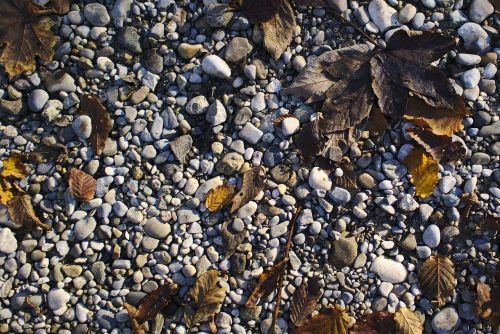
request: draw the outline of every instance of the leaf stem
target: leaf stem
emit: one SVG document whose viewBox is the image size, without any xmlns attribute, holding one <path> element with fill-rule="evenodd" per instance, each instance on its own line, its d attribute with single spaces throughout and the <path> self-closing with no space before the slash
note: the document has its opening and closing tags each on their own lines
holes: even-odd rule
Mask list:
<svg viewBox="0 0 500 334">
<path fill-rule="evenodd" d="M 330 8 L 325 8 L 327 12 L 331 13 L 339 19 L 344 23 L 352 27 L 353 28 L 377 48 L 381 48 L 378 42 L 376 41 L 372 38 L 359 27 L 345 18 L 339 13 L 335 10 Z"/>
<path fill-rule="evenodd" d="M 276 301 L 269 333 L 267 334 L 274 334 L 276 322 L 279 315 L 279 311 L 281 300 L 281 291 L 283 287 L 284 279 L 285 274 L 289 263 L 289 260 L 285 265 L 284 270 L 281 272 L 278 283 Z M 291 223 L 291 228 L 289 233 L 285 250 L 283 257 L 284 259 L 288 259 L 291 246 L 292 239 L 295 232 L 296 219 L 302 210 L 303 204 L 304 203 L 300 203 L 296 210 L 296 211 L 292 218 Z"/>
</svg>

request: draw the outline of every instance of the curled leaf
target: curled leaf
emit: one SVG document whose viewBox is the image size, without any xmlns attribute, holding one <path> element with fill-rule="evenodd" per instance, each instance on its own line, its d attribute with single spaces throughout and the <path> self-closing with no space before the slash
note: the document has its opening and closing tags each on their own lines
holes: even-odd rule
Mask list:
<svg viewBox="0 0 500 334">
<path fill-rule="evenodd" d="M 8 203 L 8 211 L 12 220 L 20 227 L 27 230 L 31 230 L 34 226 L 38 226 L 45 230 L 51 230 L 50 225 L 42 223 L 35 213 L 31 200 L 31 196 L 25 193 L 21 193 L 13 197 Z"/>
<path fill-rule="evenodd" d="M 225 184 L 212 189 L 211 189 L 207 195 L 205 202 L 205 206 L 209 212 L 215 212 L 220 210 L 231 202 L 235 192 L 235 186 L 233 185 Z"/>
<path fill-rule="evenodd" d="M 262 23 L 262 28 L 264 36 L 263 44 L 264 48 L 268 51 L 275 60 L 279 59 L 283 53 L 291 43 L 293 36 L 293 31 L 296 23 L 293 9 L 288 0 L 281 0 L 281 4 L 277 13 L 268 20 Z M 276 0 L 267 1 L 273 4 Z M 245 2 L 252 2 L 255 0 L 248 0 Z"/>
<path fill-rule="evenodd" d="M 445 161 L 456 161 L 465 158 L 466 150 L 460 141 L 453 141 L 451 137 L 443 135 L 436 135 L 427 127 L 416 126 L 418 127 L 408 128 L 407 131 L 410 137 L 423 147 L 427 153 L 431 155 L 436 162 Z"/>
<path fill-rule="evenodd" d="M 68 174 L 68 183 L 69 189 L 71 193 L 76 199 L 84 202 L 88 202 L 94 198 L 97 182 L 91 175 L 81 170 L 72 167 Z"/>
<path fill-rule="evenodd" d="M 136 318 L 137 308 L 127 303 L 124 303 L 124 307 L 127 311 L 129 315 L 130 320 L 132 329 L 134 334 L 145 334 L 145 330 L 143 324 L 139 324 L 139 323 Z"/>
<path fill-rule="evenodd" d="M 0 203 L 4 205 L 7 205 L 10 200 L 14 197 L 10 183 L 9 183 L 1 177 L 0 178 Z"/>
<path fill-rule="evenodd" d="M 430 300 L 435 302 L 439 307 L 445 304 L 445 300 L 452 295 L 456 286 L 455 271 L 454 266 L 450 258 L 445 255 L 438 255 L 436 256 L 432 256 L 428 258 L 418 272 L 418 282 L 424 296 Z"/>
<path fill-rule="evenodd" d="M 347 334 L 347 327 L 350 323 L 350 319 L 345 309 L 344 309 L 339 305 L 335 304 L 334 306 L 314 316 L 300 327 L 296 327 L 293 331 L 294 334 Z"/>
<path fill-rule="evenodd" d="M 113 123 L 106 109 L 97 96 L 88 94 L 84 94 L 81 98 L 80 106 L 80 110 L 83 114 L 88 115 L 91 119 L 92 130 L 90 138 L 90 142 L 97 156 L 101 155 L 104 149 L 107 138 L 113 126 Z"/>
<path fill-rule="evenodd" d="M 292 297 L 292 300 L 290 308 L 290 318 L 293 324 L 298 327 L 302 326 L 305 322 L 307 318 L 316 308 L 318 300 L 321 296 L 321 292 L 319 284 L 319 277 L 315 276 L 306 281 L 308 282 L 306 284 L 305 280 L 298 289 L 296 289 Z"/>
<path fill-rule="evenodd" d="M 394 320 L 396 324 L 397 333 L 404 334 L 423 334 L 423 324 L 419 316 L 408 308 L 400 308 L 394 315 Z"/>
<path fill-rule="evenodd" d="M 426 197 L 432 194 L 438 182 L 438 175 L 439 167 L 437 162 L 421 148 L 413 148 L 404 160 L 404 162 L 411 174 L 411 180 L 415 187 L 416 194 L 422 197 Z"/>
<path fill-rule="evenodd" d="M 264 179 L 261 173 L 261 167 L 255 167 L 248 170 L 244 173 L 243 178 L 242 186 L 240 190 L 232 199 L 232 205 L 230 211 L 231 215 L 232 214 L 255 197 L 264 187 Z"/>
<path fill-rule="evenodd" d="M 157 314 L 171 302 L 172 296 L 176 294 L 178 290 L 178 285 L 174 283 L 166 284 L 161 286 L 156 290 L 147 295 L 143 300 L 137 310 L 134 317 L 138 322 L 140 324 L 155 318 Z"/>
<path fill-rule="evenodd" d="M 215 270 L 210 270 L 199 276 L 195 284 L 188 293 L 188 297 L 191 298 L 191 303 L 186 304 L 184 311 L 184 316 L 188 329 L 200 323 L 210 320 L 216 313 L 218 313 L 226 295 L 226 290 L 218 285 L 221 279 L 219 276 L 219 272 Z"/>
<path fill-rule="evenodd" d="M 287 263 L 289 259 L 285 258 L 278 263 L 267 269 L 260 275 L 257 284 L 253 290 L 247 301 L 245 305 L 246 307 L 251 308 L 255 306 L 258 299 L 262 297 L 264 298 L 270 295 L 277 287 L 279 278 L 284 272 Z"/>
</svg>

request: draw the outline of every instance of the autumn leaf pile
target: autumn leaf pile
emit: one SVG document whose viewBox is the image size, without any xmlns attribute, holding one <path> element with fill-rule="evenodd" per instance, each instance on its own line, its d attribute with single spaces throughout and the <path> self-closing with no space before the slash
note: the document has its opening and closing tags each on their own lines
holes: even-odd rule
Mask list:
<svg viewBox="0 0 500 334">
<path fill-rule="evenodd" d="M 412 126 L 407 132 L 419 147 L 410 152 L 406 161 L 416 188 L 416 193 L 423 197 L 430 195 L 438 181 L 438 163 L 442 161 L 451 161 L 461 159 L 465 154 L 465 149 L 460 142 L 456 142 L 451 136 L 462 128 L 462 120 L 467 113 L 463 98 L 456 95 L 445 73 L 430 63 L 438 60 L 455 47 L 455 40 L 436 33 L 397 30 L 390 38 L 384 50 L 372 49 L 367 45 L 360 44 L 324 53 L 313 59 L 295 79 L 290 87 L 286 88 L 282 93 L 297 96 L 309 103 L 321 103 L 320 112 L 316 118 L 304 126 L 295 139 L 297 148 L 306 161 L 317 155 L 321 155 L 334 161 L 340 161 L 343 155 L 350 146 L 361 138 L 361 134 L 368 126 L 376 129 L 376 125 L 367 123 L 387 117 L 394 123 L 406 120 L 411 122 Z M 385 121 L 380 121 L 384 127 Z"/>
</svg>

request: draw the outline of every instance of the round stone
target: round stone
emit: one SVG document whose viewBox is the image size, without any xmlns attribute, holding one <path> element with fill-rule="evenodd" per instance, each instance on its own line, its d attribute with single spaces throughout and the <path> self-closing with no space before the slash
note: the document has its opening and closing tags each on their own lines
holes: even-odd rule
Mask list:
<svg viewBox="0 0 500 334">
<path fill-rule="evenodd" d="M 438 312 L 432 319 L 432 327 L 434 331 L 438 334 L 450 334 L 454 333 L 455 329 L 460 326 L 460 319 L 458 314 L 456 310 L 452 307 L 447 307 Z"/>
<path fill-rule="evenodd" d="M 28 105 L 30 109 L 34 112 L 41 112 L 48 101 L 49 99 L 49 95 L 45 90 L 41 89 L 36 89 L 31 92 L 31 93 L 28 98 Z"/>
<path fill-rule="evenodd" d="M 104 27 L 110 23 L 110 17 L 108 13 L 107 9 L 104 5 L 97 3 L 89 3 L 84 8 L 84 15 L 88 22 L 92 25 L 98 27 Z"/>
<path fill-rule="evenodd" d="M 440 230 L 438 226 L 434 224 L 430 224 L 425 230 L 423 234 L 423 240 L 425 244 L 431 248 L 434 248 L 438 246 L 440 242 Z"/>
<path fill-rule="evenodd" d="M 308 183 L 313 189 L 317 189 L 321 190 L 328 191 L 330 190 L 332 186 L 332 182 L 329 178 L 327 173 L 323 170 L 317 167 L 314 167 L 311 171 L 309 175 Z"/>
<path fill-rule="evenodd" d="M 72 128 L 74 132 L 79 138 L 84 139 L 88 139 L 90 136 L 92 132 L 92 122 L 90 117 L 86 115 L 81 115 L 77 117 L 76 117 L 73 122 L 72 124 Z"/>
<path fill-rule="evenodd" d="M 386 282 L 395 283 L 400 283 L 405 281 L 407 276 L 407 270 L 403 264 L 387 258 L 383 256 L 379 256 L 373 261 L 371 265 L 370 270 L 378 275 L 382 281 Z"/>
<path fill-rule="evenodd" d="M 208 55 L 203 59 L 202 63 L 202 67 L 203 71 L 212 76 L 220 78 L 229 78 L 231 75 L 231 70 L 225 61 L 219 57 L 215 55 Z"/>
</svg>

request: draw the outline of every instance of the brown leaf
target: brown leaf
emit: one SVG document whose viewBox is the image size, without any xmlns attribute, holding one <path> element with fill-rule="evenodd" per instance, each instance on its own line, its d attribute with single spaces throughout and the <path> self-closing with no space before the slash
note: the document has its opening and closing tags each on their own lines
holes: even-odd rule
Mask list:
<svg viewBox="0 0 500 334">
<path fill-rule="evenodd" d="M 408 128 L 407 131 L 410 137 L 423 147 L 427 153 L 431 155 L 437 162 L 446 161 L 444 162 L 455 161 L 465 158 L 466 150 L 460 141 L 452 141 L 451 137 L 443 135 L 435 135 L 430 129 L 425 127 L 417 126 L 418 127 Z"/>
<path fill-rule="evenodd" d="M 304 281 L 298 289 L 296 289 L 292 297 L 292 300 L 290 308 L 290 318 L 293 324 L 298 327 L 302 326 L 305 322 L 307 318 L 316 308 L 319 297 L 320 299 L 321 293 L 319 282 L 320 280 L 318 276 L 314 276 L 307 281 L 307 283 Z"/>
<path fill-rule="evenodd" d="M 286 0 L 243 0 L 241 11 L 249 18 L 252 23 L 259 23 L 266 22 L 270 20 L 278 13 L 283 2 L 286 2 Z"/>
<path fill-rule="evenodd" d="M 326 52 L 316 57 L 312 57 L 306 66 L 293 81 L 292 85 L 280 91 L 282 95 L 292 95 L 300 97 L 309 103 L 316 102 L 324 99 L 324 95 L 329 88 L 335 83 L 335 77 L 326 71 L 327 68 L 333 69 L 332 65 L 344 58 L 351 59 L 357 59 L 367 53 L 370 49 L 364 44 L 358 44 L 352 46 Z"/>
<path fill-rule="evenodd" d="M 418 272 L 418 283 L 425 297 L 434 302 L 435 301 L 439 307 L 445 304 L 445 300 L 452 295 L 456 286 L 455 271 L 453 263 L 450 258 L 444 255 L 438 255 L 436 256 L 432 256 L 426 260 Z"/>
<path fill-rule="evenodd" d="M 441 34 L 429 32 L 413 31 L 397 30 L 391 37 L 387 43 L 385 50 L 402 59 L 412 62 L 422 64 L 428 64 L 439 59 L 445 55 L 456 47 L 456 42 L 454 38 L 447 37 Z"/>
<path fill-rule="evenodd" d="M 37 16 L 47 15 L 54 14 L 62 15 L 67 13 L 70 9 L 70 0 L 51 0 L 46 4 L 42 6 L 37 4 L 33 2 L 29 2 L 28 5 L 29 10 L 32 15 Z"/>
<path fill-rule="evenodd" d="M 328 5 L 327 0 L 294 0 L 294 2 L 297 6 L 316 7 L 314 8 L 323 7 L 328 7 Z"/>
<path fill-rule="evenodd" d="M 320 153 L 323 146 L 323 137 L 319 131 L 319 118 L 310 122 L 303 126 L 301 130 L 294 136 L 294 141 L 299 152 L 299 153 L 305 161 L 305 162 L 309 162 L 315 156 Z"/>
<path fill-rule="evenodd" d="M 58 39 L 51 30 L 56 23 L 55 19 L 45 16 L 36 16 L 32 11 L 31 0 L 2 0 L 0 3 L 0 46 L 3 46 L 0 57 L 0 61 L 4 66 L 6 71 L 11 78 L 27 71 L 32 72 L 36 67 L 36 58 L 39 57 L 41 61 L 46 62 L 52 61 Z"/>
<path fill-rule="evenodd" d="M 236 250 L 239 245 L 244 241 L 245 235 L 243 232 L 237 233 L 233 233 L 230 228 L 230 220 L 223 223 L 221 230 L 221 235 L 224 241 L 223 248 L 224 246 L 225 254 L 226 258 L 229 258 Z"/>
<path fill-rule="evenodd" d="M 215 188 L 214 188 L 209 191 L 205 200 L 205 206 L 209 212 L 215 212 L 221 210 L 224 206 L 230 204 L 234 196 L 235 190 L 235 185 L 224 184 L 220 186 Z"/>
<path fill-rule="evenodd" d="M 354 169 L 354 165 L 347 159 L 344 159 L 338 163 L 338 167 L 342 168 L 343 175 L 338 177 L 334 177 L 333 182 L 340 187 L 349 190 L 357 190 L 358 188 L 357 177 L 356 173 Z"/>
<path fill-rule="evenodd" d="M 220 309 L 226 295 L 226 291 L 223 287 L 219 287 L 220 276 L 218 270 L 211 270 L 202 274 L 197 280 L 195 284 L 188 293 L 188 297 L 191 298 L 192 302 L 186 305 L 184 311 L 184 316 L 188 329 L 200 323 L 208 320 L 221 310 Z"/>
<path fill-rule="evenodd" d="M 257 284 L 246 302 L 245 306 L 249 308 L 253 308 L 259 298 L 265 298 L 271 294 L 277 287 L 278 281 L 281 274 L 283 274 L 289 259 L 285 258 L 278 263 L 271 267 L 265 270 L 259 277 Z"/>
<path fill-rule="evenodd" d="M 394 314 L 387 311 L 379 311 L 366 315 L 366 322 L 369 327 L 376 330 L 378 332 L 386 334 L 396 334 L 396 327 L 395 329 L 396 324 L 394 320 Z"/>
<path fill-rule="evenodd" d="M 397 333 L 404 334 L 423 334 L 423 324 L 419 316 L 408 308 L 400 308 L 394 315 L 394 320 L 396 324 Z"/>
<path fill-rule="evenodd" d="M 295 17 L 293 9 L 288 0 L 281 0 L 281 4 L 277 13 L 268 20 L 262 23 L 262 28 L 264 36 L 263 44 L 265 51 L 266 49 L 275 60 L 279 59 L 285 50 L 287 49 L 291 42 L 293 37 L 293 31 L 296 24 Z M 274 3 L 278 0 L 269 0 L 268 3 Z M 258 2 L 253 0 L 248 0 L 245 2 Z"/>
<path fill-rule="evenodd" d="M 45 230 L 51 230 L 50 225 L 42 223 L 35 213 L 31 200 L 31 196 L 23 192 L 20 193 L 20 194 L 13 197 L 8 203 L 8 211 L 12 220 L 20 227 L 26 230 L 31 230 L 34 226 L 38 226 Z"/>
<path fill-rule="evenodd" d="M 41 144 L 37 150 L 30 152 L 26 154 L 26 159 L 31 162 L 39 164 L 44 163 L 51 161 L 58 163 L 66 159 L 68 152 L 65 146 L 60 144 L 49 145 Z"/>
<path fill-rule="evenodd" d="M 106 109 L 97 96 L 88 94 L 81 95 L 80 111 L 91 118 L 92 130 L 90 138 L 90 142 L 97 156 L 102 154 L 108 136 L 113 126 L 113 123 Z"/>
<path fill-rule="evenodd" d="M 439 166 L 437 162 L 421 148 L 413 148 L 404 160 L 404 163 L 407 167 L 411 175 L 411 180 L 415 187 L 416 194 L 424 198 L 432 194 L 439 180 L 438 174 L 439 170 Z"/>
<path fill-rule="evenodd" d="M 496 327 L 500 326 L 500 289 L 498 285 L 494 285 L 493 288 L 482 282 L 478 281 L 476 285 L 475 311 L 476 315 L 488 321 L 491 326 Z"/>
<path fill-rule="evenodd" d="M 387 130 L 389 123 L 387 119 L 381 111 L 377 106 L 373 106 L 368 117 L 367 124 L 365 128 L 365 130 L 370 132 L 377 136 L 382 135 Z"/>
<path fill-rule="evenodd" d="M 80 201 L 87 202 L 93 199 L 95 192 L 97 183 L 95 179 L 89 174 L 81 170 L 72 167 L 68 173 L 68 186 L 71 193 L 74 198 Z"/>
<path fill-rule="evenodd" d="M 350 322 L 349 317 L 345 309 L 344 309 L 339 305 L 335 304 L 332 308 L 330 308 L 325 311 L 318 314 L 314 316 L 301 327 L 296 327 L 293 331 L 294 334 L 347 334 L 347 327 Z"/>
<path fill-rule="evenodd" d="M 416 97 L 410 97 L 408 100 L 407 107 L 404 116 L 404 118 L 418 124 L 423 124 L 429 127 L 435 135 L 442 135 L 451 136 L 455 133 L 463 129 L 463 119 L 468 113 L 463 98 L 456 95 L 453 109 L 441 108 L 434 108 L 428 105 L 422 100 Z"/>
<path fill-rule="evenodd" d="M 169 284 L 165 284 L 161 286 L 156 290 L 150 293 L 143 299 L 134 316 L 138 323 L 142 324 L 147 321 L 154 319 L 157 313 L 167 306 L 171 301 L 172 296 L 176 294 L 178 290 L 178 285 L 174 283 Z"/>
<path fill-rule="evenodd" d="M 254 198 L 264 187 L 264 179 L 261 173 L 261 167 L 253 167 L 245 172 L 243 176 L 242 186 L 239 192 L 233 197 L 230 212 L 232 214 L 236 212 L 240 208 Z"/>
<path fill-rule="evenodd" d="M 123 307 L 127 310 L 130 320 L 132 329 L 134 334 L 145 334 L 145 330 L 143 324 L 139 324 L 139 323 L 136 318 L 137 310 L 137 308 L 127 303 L 124 303 Z"/>
</svg>

